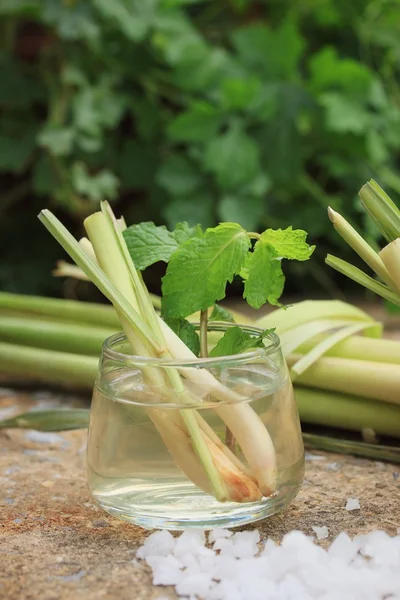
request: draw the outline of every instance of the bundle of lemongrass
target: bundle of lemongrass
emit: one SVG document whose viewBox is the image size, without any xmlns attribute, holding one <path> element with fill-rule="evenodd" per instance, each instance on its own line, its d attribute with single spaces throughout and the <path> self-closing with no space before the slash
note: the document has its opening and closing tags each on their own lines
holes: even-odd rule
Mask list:
<svg viewBox="0 0 400 600">
<path fill-rule="evenodd" d="M 382 327 L 362 310 L 340 301 L 305 301 L 293 305 L 285 310 L 279 309 L 255 322 L 260 327 L 275 325 L 291 371 L 301 422 L 360 432 L 372 429 L 378 434 L 400 437 L 400 405 L 396 401 L 400 375 L 400 342 L 381 338 Z M 30 378 L 37 381 L 91 391 L 97 371 L 99 353 L 104 339 L 120 329 L 117 315 L 112 307 L 91 303 L 68 300 L 0 293 L 0 373 L 3 377 Z M 237 323 L 249 321 L 241 313 L 233 313 Z M 155 305 L 159 306 L 159 299 L 154 298 Z"/>
</svg>

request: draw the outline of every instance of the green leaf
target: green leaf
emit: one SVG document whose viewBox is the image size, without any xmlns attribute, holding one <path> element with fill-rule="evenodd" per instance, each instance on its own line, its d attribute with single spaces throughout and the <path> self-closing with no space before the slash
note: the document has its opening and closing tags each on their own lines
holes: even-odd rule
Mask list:
<svg viewBox="0 0 400 600">
<path fill-rule="evenodd" d="M 165 275 L 162 282 L 163 300 L 163 312 L 169 316 L 185 317 L 199 310 L 205 310 L 224 297 L 227 282 L 231 282 L 235 274 L 239 273 L 243 264 L 251 242 L 240 225 L 233 223 L 223 223 L 216 227 L 208 229 L 203 236 L 190 239 L 172 255 Z"/>
<path fill-rule="evenodd" d="M 142 270 L 159 261 L 168 262 L 172 254 L 177 250 L 179 246 L 192 237 L 201 234 L 201 230 L 198 226 L 190 228 L 187 223 L 178 223 L 174 232 L 168 231 L 165 226 L 157 226 L 152 222 L 143 222 L 129 227 L 123 232 L 124 238 L 131 256 L 137 269 Z"/>
<path fill-rule="evenodd" d="M 281 267 L 281 261 L 275 249 L 271 246 L 261 239 L 255 245 L 254 252 L 248 254 L 245 265 L 245 271 L 246 275 L 244 287 L 244 297 L 252 308 L 258 309 L 267 302 L 273 305 L 279 305 L 278 301 L 283 291 L 284 283 L 285 279 Z"/>
<path fill-rule="evenodd" d="M 156 177 L 156 182 L 172 196 L 191 194 L 200 187 L 203 182 L 202 174 L 198 170 L 193 163 L 189 161 L 186 157 L 179 154 L 171 154 L 160 167 Z"/>
<path fill-rule="evenodd" d="M 307 107 L 309 102 L 309 97 L 299 85 L 292 83 L 282 83 L 271 87 L 271 93 L 275 97 L 276 109 L 272 117 L 260 130 L 257 135 L 267 170 L 275 180 L 284 183 L 289 182 L 298 175 L 302 161 L 302 145 L 297 123 L 300 111 Z"/>
<path fill-rule="evenodd" d="M 198 223 L 204 228 L 214 224 L 215 220 L 213 213 L 214 201 L 211 194 L 200 190 L 188 195 L 174 197 L 162 210 L 162 214 L 170 228 L 174 228 L 177 222 L 186 221 L 192 226 Z"/>
<path fill-rule="evenodd" d="M 221 111 L 207 102 L 203 101 L 201 102 L 195 102 L 184 112 L 175 118 L 169 125 L 167 129 L 167 133 L 170 139 L 185 142 L 200 142 L 207 141 L 215 135 L 221 123 Z"/>
<path fill-rule="evenodd" d="M 75 133 L 71 128 L 58 128 L 48 124 L 38 135 L 38 144 L 43 147 L 47 148 L 52 155 L 57 156 L 64 156 L 70 154 L 72 150 L 74 141 Z"/>
<path fill-rule="evenodd" d="M 340 133 L 349 133 L 360 134 L 369 131 L 372 122 L 370 113 L 368 113 L 360 103 L 347 98 L 342 94 L 332 92 L 328 92 L 321 95 L 319 99 L 320 104 L 325 108 L 326 120 L 326 126 L 328 130 Z"/>
<path fill-rule="evenodd" d="M 366 97 L 372 82 L 373 76 L 372 72 L 363 64 L 352 59 L 339 57 L 337 49 L 330 46 L 326 46 L 312 56 L 310 63 L 311 78 L 310 85 L 312 90 L 316 93 L 331 89 L 334 90 L 340 88 L 348 95 L 349 93 Z"/>
<path fill-rule="evenodd" d="M 211 314 L 208 319 L 210 321 L 218 321 L 231 322 L 235 322 L 235 320 L 232 314 L 226 309 L 217 304 L 214 304 L 213 310 Z"/>
<path fill-rule="evenodd" d="M 108 22 L 117 26 L 119 31 L 123 33 L 128 39 L 134 42 L 139 42 L 145 38 L 150 28 L 155 21 L 156 14 L 156 10 L 159 0 L 146 0 L 144 3 L 143 0 L 114 0 L 111 2 L 108 0 L 93 0 L 93 4 L 103 18 Z"/>
<path fill-rule="evenodd" d="M 163 319 L 167 324 L 179 337 L 193 353 L 197 356 L 199 356 L 200 350 L 200 341 L 199 336 L 193 324 L 183 318 L 164 317 L 163 315 Z"/>
<path fill-rule="evenodd" d="M 314 251 L 316 246 L 311 246 L 306 242 L 307 232 L 300 229 L 294 231 L 291 226 L 284 230 L 280 229 L 276 230 L 268 229 L 261 234 L 261 240 L 265 243 L 273 247 L 275 251 L 280 258 L 292 259 L 302 261 L 308 260 Z"/>
<path fill-rule="evenodd" d="M 256 175 L 259 170 L 259 148 L 255 141 L 243 131 L 239 123 L 235 122 L 226 133 L 222 134 L 211 141 L 206 148 L 204 159 L 204 165 L 207 170 L 215 174 L 218 182 L 223 188 L 233 188 L 241 184 L 250 180 Z"/>
<path fill-rule="evenodd" d="M 289 77 L 296 72 L 297 64 L 303 52 L 305 44 L 294 23 L 287 21 L 280 27 L 274 30 L 265 25 L 259 23 L 240 28 L 233 33 L 233 43 L 243 63 L 249 68 L 250 72 L 258 71 L 270 79 L 281 80 Z"/>
<path fill-rule="evenodd" d="M 265 204 L 263 198 L 259 197 L 242 194 L 242 195 L 232 193 L 223 196 L 218 206 L 218 213 L 222 221 L 232 221 L 237 222 L 247 230 L 251 231 L 257 228 L 263 216 Z"/>
<path fill-rule="evenodd" d="M 236 326 L 229 328 L 208 355 L 211 357 L 228 356 L 243 353 L 250 350 L 258 348 L 265 348 L 263 340 L 266 335 L 268 335 L 272 330 L 270 329 L 265 331 L 258 335 L 254 335 L 243 331 L 240 327 Z"/>
<path fill-rule="evenodd" d="M 229 110 L 244 109 L 249 106 L 259 93 L 261 88 L 261 82 L 258 78 L 251 78 L 246 79 L 234 78 L 227 78 L 222 82 L 221 91 L 221 99 L 223 107 Z"/>
</svg>

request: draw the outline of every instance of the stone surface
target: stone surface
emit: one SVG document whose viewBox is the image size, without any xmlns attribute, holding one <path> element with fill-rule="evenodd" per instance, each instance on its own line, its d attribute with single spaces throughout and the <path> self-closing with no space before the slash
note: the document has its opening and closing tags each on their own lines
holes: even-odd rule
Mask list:
<svg viewBox="0 0 400 600">
<path fill-rule="evenodd" d="M 85 477 L 85 431 L 58 433 L 47 442 L 23 430 L 0 431 L 0 599 L 6 600 L 154 600 L 159 597 L 176 598 L 170 589 L 152 588 L 149 568 L 135 560 L 135 552 L 148 533 L 111 517 L 95 506 L 88 490 Z M 313 536 L 312 526 L 328 526 L 329 538 L 318 542 L 326 546 L 343 529 L 353 535 L 381 528 L 393 536 L 400 525 L 400 466 L 386 464 L 321 452 L 307 453 L 305 483 L 298 497 L 286 511 L 256 525 L 264 538 L 269 536 L 278 541 L 287 532 L 296 528 Z M 66 400 L 45 392 L 32 395 L 4 391 L 0 396 L 0 418 L 35 407 L 48 408 Z M 347 498 L 359 498 L 361 509 L 349 512 L 345 510 Z M 68 403 L 77 403 L 72 397 Z"/>
</svg>

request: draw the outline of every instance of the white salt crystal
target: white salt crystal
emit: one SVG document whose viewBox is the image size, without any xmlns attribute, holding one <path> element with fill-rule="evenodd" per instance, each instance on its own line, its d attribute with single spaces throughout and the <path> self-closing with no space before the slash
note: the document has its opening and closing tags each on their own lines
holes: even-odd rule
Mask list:
<svg viewBox="0 0 400 600">
<path fill-rule="evenodd" d="M 205 535 L 203 531 L 184 531 L 179 538 L 177 538 L 173 552 L 177 556 L 183 555 L 189 552 L 196 553 L 194 554 L 200 553 L 205 550 Z"/>
<path fill-rule="evenodd" d="M 329 531 L 327 527 L 325 526 L 319 527 L 321 526 L 312 526 L 312 528 L 316 535 L 318 540 L 320 540 L 328 538 L 329 534 Z"/>
<path fill-rule="evenodd" d="M 347 503 L 345 507 L 346 510 L 349 511 L 356 510 L 360 509 L 360 504 L 358 498 L 349 498 L 348 500 L 347 498 Z"/>
<path fill-rule="evenodd" d="M 172 535 L 169 531 L 163 530 L 164 531 L 159 531 L 152 534 L 146 539 L 143 545 L 137 552 L 136 556 L 139 558 L 145 558 L 149 556 L 166 556 L 173 551 L 176 542 Z"/>
<path fill-rule="evenodd" d="M 329 547 L 328 552 L 329 557 L 334 558 L 342 559 L 346 563 L 350 562 L 354 558 L 357 553 L 359 548 L 357 543 L 354 543 L 350 538 L 345 532 L 341 532 Z"/>
<path fill-rule="evenodd" d="M 210 590 L 212 583 L 211 577 L 209 575 L 202 573 L 187 575 L 186 573 L 184 576 L 176 586 L 176 590 L 178 594 L 186 596 L 191 595 L 198 595 L 205 598 Z"/>
<path fill-rule="evenodd" d="M 237 585 L 235 583 L 228 580 L 224 580 L 213 587 L 207 597 L 207 600 L 250 600 L 250 598 L 243 596 L 241 592 L 237 589 Z"/>
<path fill-rule="evenodd" d="M 206 547 L 204 535 L 199 532 L 185 532 L 175 539 L 167 532 L 158 532 L 149 536 L 138 553 L 138 557 L 145 557 L 153 572 L 153 585 L 174 585 L 178 596 L 191 600 L 281 600 L 381 600 L 385 598 L 400 600 L 400 536 L 391 537 L 382 531 L 376 531 L 351 539 L 343 532 L 333 542 L 327 551 L 315 544 L 312 538 L 299 531 L 292 531 L 284 536 L 281 545 L 277 545 L 270 539 L 261 545 L 258 531 L 254 530 L 235 533 L 227 537 L 216 532 L 213 550 Z M 317 534 L 325 527 L 313 526 Z"/>
<path fill-rule="evenodd" d="M 217 539 L 224 538 L 228 538 L 232 536 L 233 532 L 226 529 L 215 529 L 210 531 L 208 538 L 210 542 L 211 543 L 215 542 Z"/>
</svg>

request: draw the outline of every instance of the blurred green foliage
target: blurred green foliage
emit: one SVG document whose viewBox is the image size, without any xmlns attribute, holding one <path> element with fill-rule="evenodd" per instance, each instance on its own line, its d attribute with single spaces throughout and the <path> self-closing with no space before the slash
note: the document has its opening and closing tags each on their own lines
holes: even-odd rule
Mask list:
<svg viewBox="0 0 400 600">
<path fill-rule="evenodd" d="M 0 285 L 4 288 L 38 292 L 50 291 L 49 262 L 59 251 L 26 223 L 42 205 L 54 207 L 72 227 L 96 207 L 101 197 L 114 201 L 131 222 L 149 219 L 172 226 L 181 219 L 208 226 L 222 220 L 238 221 L 249 229 L 292 226 L 307 229 L 311 241 L 318 244 L 320 264 L 328 246 L 332 252 L 340 242 L 325 214 L 328 204 L 341 212 L 373 240 L 377 234 L 364 223 L 356 201 L 357 189 L 372 176 L 391 193 L 400 193 L 398 154 L 400 146 L 400 89 L 398 83 L 400 51 L 400 3 L 396 0 L 259 0 L 0 0 L 0 171 L 3 189 L 0 199 L 0 253 L 8 252 L 9 260 L 0 267 Z M 294 281 L 306 281 L 304 269 L 311 269 L 319 285 L 333 292 L 332 275 L 313 263 L 293 266 Z M 36 239 L 27 265 L 15 274 L 15 263 L 26 260 L 12 246 L 24 230 Z"/>
</svg>

